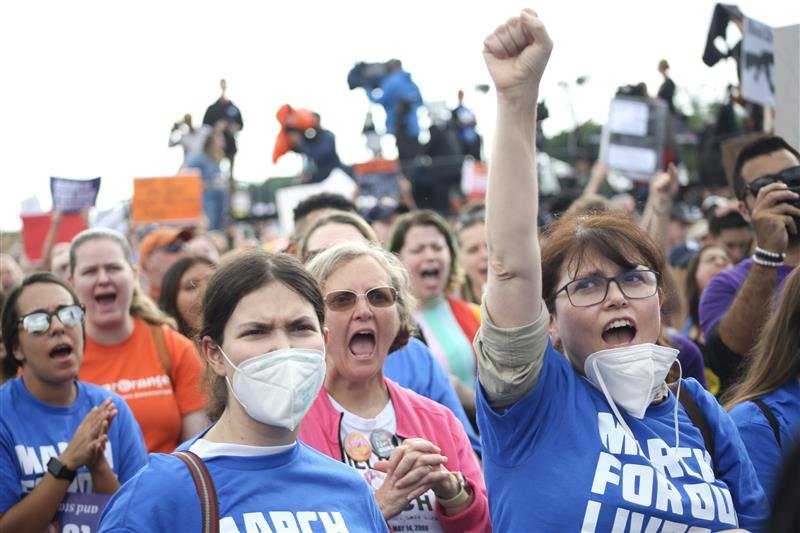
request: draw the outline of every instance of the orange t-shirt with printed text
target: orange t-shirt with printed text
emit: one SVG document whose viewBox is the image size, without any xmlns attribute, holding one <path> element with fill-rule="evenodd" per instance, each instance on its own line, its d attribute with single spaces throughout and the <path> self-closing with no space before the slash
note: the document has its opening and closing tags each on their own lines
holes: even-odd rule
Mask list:
<svg viewBox="0 0 800 533">
<path fill-rule="evenodd" d="M 179 333 L 166 326 L 161 326 L 167 351 L 171 364 L 169 376 L 159 357 L 149 324 L 135 317 L 133 333 L 122 343 L 111 345 L 99 344 L 87 336 L 83 360 L 78 375 L 78 379 L 102 386 L 120 395 L 131 409 L 142 430 L 148 452 L 171 453 L 181 442 L 182 416 L 201 409 L 205 406 L 205 396 L 200 388 L 202 364 L 193 343 Z"/>
</svg>

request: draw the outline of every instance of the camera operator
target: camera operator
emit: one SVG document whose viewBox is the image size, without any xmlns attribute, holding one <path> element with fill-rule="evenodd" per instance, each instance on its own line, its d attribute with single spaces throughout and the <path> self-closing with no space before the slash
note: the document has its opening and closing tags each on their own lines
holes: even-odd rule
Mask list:
<svg viewBox="0 0 800 533">
<path fill-rule="evenodd" d="M 286 129 L 291 146 L 291 150 L 306 156 L 306 164 L 303 173 L 304 182 L 318 183 L 328 177 L 334 168 L 344 168 L 336 151 L 335 135 L 330 131 L 322 127 L 319 113 L 312 112 L 315 122 L 314 127 L 303 129 L 290 127 Z"/>
</svg>

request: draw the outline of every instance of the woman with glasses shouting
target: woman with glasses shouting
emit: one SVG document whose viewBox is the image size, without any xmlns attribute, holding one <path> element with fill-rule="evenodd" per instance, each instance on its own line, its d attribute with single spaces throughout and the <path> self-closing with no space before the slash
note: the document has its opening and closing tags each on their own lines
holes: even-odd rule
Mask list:
<svg viewBox="0 0 800 533">
<path fill-rule="evenodd" d="M 20 374 L 0 387 L 0 531 L 45 531 L 67 493 L 94 493 L 111 494 L 146 462 L 146 453 L 141 432 L 129 409 L 119 396 L 102 388 L 76 379 L 83 356 L 84 330 L 84 311 L 72 289 L 63 281 L 52 274 L 43 272 L 30 275 L 10 293 L 2 314 L 2 333 L 8 356 L 2 361 L 9 374 Z"/>
<path fill-rule="evenodd" d="M 726 413 L 694 379 L 681 380 L 676 397 L 664 382 L 678 351 L 658 344 L 663 294 L 660 279 L 665 260 L 655 244 L 630 218 L 610 213 L 567 215 L 551 226 L 540 249 L 537 224 L 538 193 L 535 160 L 536 106 L 539 84 L 553 45 L 538 15 L 528 8 L 499 27 L 484 40 L 484 57 L 497 92 L 497 127 L 487 193 L 487 231 L 490 248 L 489 272 L 481 326 L 475 341 L 479 367 L 478 416 L 493 525 L 498 531 L 706 531 L 758 527 L 767 514 L 766 500 L 736 429 Z"/>
<path fill-rule="evenodd" d="M 473 532 L 490 530 L 487 498 L 482 473 L 463 427 L 450 410 L 385 378 L 382 371 L 387 354 L 405 345 L 413 330 L 413 300 L 409 287 L 409 275 L 396 256 L 374 244 L 356 241 L 339 243 L 315 256 L 306 266 L 317 279 L 325 296 L 327 339 L 326 347 L 327 371 L 323 388 L 301 426 L 300 439 L 326 454 L 354 468 L 370 486 L 385 519 L 396 531 L 432 531 Z"/>
</svg>

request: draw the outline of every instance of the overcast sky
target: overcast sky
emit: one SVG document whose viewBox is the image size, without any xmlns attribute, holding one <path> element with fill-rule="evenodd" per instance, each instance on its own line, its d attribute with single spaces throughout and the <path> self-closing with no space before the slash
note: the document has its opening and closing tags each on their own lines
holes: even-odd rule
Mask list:
<svg viewBox="0 0 800 533">
<path fill-rule="evenodd" d="M 271 164 L 272 147 L 279 127 L 274 112 L 284 103 L 319 111 L 325 126 L 336 134 L 340 157 L 348 164 L 369 158 L 360 132 L 369 103 L 362 89 L 348 90 L 345 76 L 356 62 L 400 58 L 428 101 L 444 101 L 453 107 L 459 87 L 466 91 L 465 104 L 474 109 L 488 146 L 492 136 L 494 95 L 475 92 L 474 85 L 489 83 L 481 55 L 483 37 L 526 4 L 539 11 L 556 45 L 540 92 L 552 114 L 543 126 L 550 134 L 572 126 L 572 117 L 562 81 L 571 82 L 569 92 L 577 120 L 605 120 L 609 100 L 619 85 L 644 81 L 654 93 L 661 80 L 655 68 L 660 58 L 667 58 L 679 89 L 677 101 L 687 106 L 691 94 L 709 102 L 723 98 L 726 84 L 736 79 L 732 61 L 708 68 L 700 61 L 714 5 L 710 0 L 589 2 L 546 0 L 535 4 L 502 0 L 473 2 L 450 0 L 257 2 L 251 1 L 49 1 L 4 3 L 0 10 L 0 47 L 3 51 L 0 97 L 4 103 L 0 176 L 0 229 L 18 229 L 20 202 L 35 195 L 45 211 L 50 209 L 49 177 L 103 177 L 98 206 L 104 208 L 131 196 L 133 177 L 173 175 L 181 162 L 180 148 L 167 148 L 170 126 L 185 112 L 191 112 L 199 123 L 206 107 L 219 96 L 218 82 L 223 76 L 228 82 L 228 96 L 240 107 L 246 125 L 240 134 L 236 177 L 249 182 L 296 173 L 301 165 L 296 155 L 285 156 L 276 167 Z M 749 0 L 736 3 L 746 15 L 775 27 L 800 23 L 800 2 Z M 581 88 L 573 84 L 578 75 L 590 78 Z"/>
</svg>

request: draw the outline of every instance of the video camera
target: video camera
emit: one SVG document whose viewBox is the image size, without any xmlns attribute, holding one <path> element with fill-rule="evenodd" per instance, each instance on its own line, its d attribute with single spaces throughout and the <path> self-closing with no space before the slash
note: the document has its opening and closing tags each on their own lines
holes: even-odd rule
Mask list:
<svg viewBox="0 0 800 533">
<path fill-rule="evenodd" d="M 348 74 L 347 79 L 348 85 L 350 90 L 360 87 L 368 91 L 372 91 L 379 86 L 381 81 L 389 72 L 389 62 L 375 63 L 358 62 L 351 70 Z"/>
</svg>

